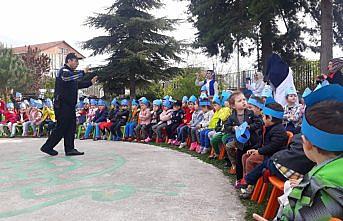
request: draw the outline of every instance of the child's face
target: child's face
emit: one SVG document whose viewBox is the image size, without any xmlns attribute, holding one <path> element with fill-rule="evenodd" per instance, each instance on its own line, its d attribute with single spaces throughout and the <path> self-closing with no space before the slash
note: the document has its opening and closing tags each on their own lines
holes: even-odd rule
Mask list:
<svg viewBox="0 0 343 221">
<path fill-rule="evenodd" d="M 85 104 L 84 107 L 85 108 L 87 109 L 91 106 L 89 104 Z"/>
<path fill-rule="evenodd" d="M 121 107 L 122 110 L 127 110 L 128 108 L 128 106 L 124 105 L 122 106 Z"/>
<path fill-rule="evenodd" d="M 193 103 L 189 103 L 188 106 L 190 109 L 194 109 L 194 104 Z"/>
<path fill-rule="evenodd" d="M 235 97 L 235 101 L 233 107 L 234 108 L 237 110 L 242 110 L 246 109 L 247 105 L 246 99 L 244 95 L 242 94 L 240 94 Z"/>
<path fill-rule="evenodd" d="M 194 105 L 194 109 L 197 110 L 199 109 L 199 107 L 198 103 L 195 103 Z"/>
<path fill-rule="evenodd" d="M 155 105 L 153 105 L 153 111 L 156 112 L 159 110 L 159 106 Z"/>
<path fill-rule="evenodd" d="M 273 119 L 269 116 L 267 118 L 267 116 L 263 114 L 263 120 L 266 127 L 272 126 L 274 124 L 271 120 Z"/>
<path fill-rule="evenodd" d="M 101 111 L 105 109 L 105 106 L 101 106 L 103 105 L 99 106 L 99 110 Z"/>
<path fill-rule="evenodd" d="M 207 112 L 208 110 L 208 106 L 201 106 L 201 108 L 203 112 Z"/>
<path fill-rule="evenodd" d="M 255 105 L 250 104 L 249 103 L 247 108 L 252 111 L 253 111 L 256 116 L 261 115 L 261 109 L 255 106 Z"/>
<path fill-rule="evenodd" d="M 165 106 L 164 106 L 161 108 L 165 111 L 167 111 L 169 108 Z"/>
<path fill-rule="evenodd" d="M 141 103 L 140 106 L 142 110 L 145 110 L 147 107 L 145 104 Z"/>
<path fill-rule="evenodd" d="M 308 141 L 304 135 L 302 135 L 302 140 L 304 152 L 307 158 L 314 162 L 315 162 L 315 156 L 317 151 L 315 151 L 316 148 L 311 144 L 312 143 Z"/>
<path fill-rule="evenodd" d="M 291 94 L 287 96 L 287 102 L 290 104 L 295 104 L 297 100 L 297 95 L 295 94 Z"/>
<path fill-rule="evenodd" d="M 182 103 L 182 107 L 184 108 L 188 106 L 187 103 Z"/>
<path fill-rule="evenodd" d="M 13 111 L 15 109 L 11 108 L 8 108 L 8 111 Z"/>
<path fill-rule="evenodd" d="M 215 103 L 214 102 L 213 106 L 216 111 L 218 111 L 221 107 L 219 104 Z"/>
<path fill-rule="evenodd" d="M 137 110 L 138 108 L 138 106 L 134 105 L 133 105 L 130 107 L 134 110 Z"/>
<path fill-rule="evenodd" d="M 181 109 L 181 107 L 176 105 L 174 105 L 173 108 L 174 111 L 177 111 Z"/>
</svg>

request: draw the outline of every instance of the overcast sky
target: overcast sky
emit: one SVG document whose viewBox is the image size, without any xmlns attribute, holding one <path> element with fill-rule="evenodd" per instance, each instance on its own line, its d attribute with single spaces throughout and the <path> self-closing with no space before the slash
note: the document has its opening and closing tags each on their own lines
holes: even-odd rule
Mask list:
<svg viewBox="0 0 343 221">
<path fill-rule="evenodd" d="M 11 47 L 55 41 L 64 40 L 88 57 L 83 63 L 91 64 L 94 66 L 104 63 L 105 56 L 89 57 L 90 51 L 81 50 L 80 43 L 98 35 L 104 34 L 102 30 L 95 30 L 83 25 L 87 17 L 96 12 L 104 12 L 105 9 L 112 4 L 113 0 L 99 0 L 95 1 L 87 0 L 82 1 L 62 0 L 35 0 L 31 1 L 15 0 L 10 0 L 1 2 L 0 25 L 0 41 Z M 181 66 L 190 65 L 194 65 L 209 68 L 215 63 L 218 71 L 236 71 L 237 58 L 233 57 L 227 64 L 218 63 L 218 59 L 206 57 L 199 49 L 193 56 L 182 55 L 186 63 L 180 64 Z M 170 18 L 176 18 L 183 19 L 187 18 L 186 12 L 187 8 L 187 3 L 174 0 L 165 0 L 166 6 L 162 9 L 155 12 L 156 16 L 166 16 Z M 194 41 L 196 30 L 189 22 L 185 22 L 176 27 L 177 30 L 171 34 L 180 40 Z M 241 69 L 252 69 L 253 61 L 257 58 L 254 57 L 250 58 L 241 59 Z M 307 54 L 307 57 L 312 60 L 319 59 L 319 55 Z M 341 50 L 335 49 L 334 55 L 342 55 Z"/>
</svg>

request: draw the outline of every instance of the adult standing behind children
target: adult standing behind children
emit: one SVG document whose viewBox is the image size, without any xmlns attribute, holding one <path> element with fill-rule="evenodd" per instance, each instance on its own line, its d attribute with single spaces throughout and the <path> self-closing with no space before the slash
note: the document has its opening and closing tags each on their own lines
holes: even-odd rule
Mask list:
<svg viewBox="0 0 343 221">
<path fill-rule="evenodd" d="M 89 69 L 87 68 L 83 71 L 77 71 L 76 69 L 79 63 L 78 58 L 74 53 L 69 53 L 66 57 L 65 61 L 65 65 L 60 69 L 56 78 L 55 84 L 54 103 L 54 108 L 57 122 L 56 126 L 53 130 L 51 135 L 46 142 L 41 148 L 41 151 L 50 155 L 54 156 L 59 153 L 53 149 L 60 141 L 64 137 L 64 143 L 65 153 L 67 156 L 80 155 L 85 154 L 75 149 L 74 144 L 74 139 L 76 127 L 76 119 L 75 108 L 77 100 L 78 89 L 86 88 L 96 83 L 97 79 L 97 76 L 95 76 L 90 80 L 81 80 L 85 74 L 89 72 Z"/>
<path fill-rule="evenodd" d="M 219 93 L 218 88 L 218 84 L 215 80 L 215 74 L 213 70 L 207 70 L 205 76 L 206 79 L 202 81 L 199 80 L 200 76 L 200 75 L 198 72 L 196 75 L 195 85 L 199 86 L 201 87 L 205 85 L 207 90 L 207 94 L 210 98 L 214 96 L 214 95 Z"/>
</svg>

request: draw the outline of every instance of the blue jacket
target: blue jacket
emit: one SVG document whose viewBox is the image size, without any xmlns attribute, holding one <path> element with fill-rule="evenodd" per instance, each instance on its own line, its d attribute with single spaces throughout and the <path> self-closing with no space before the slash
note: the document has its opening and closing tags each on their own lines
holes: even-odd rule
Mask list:
<svg viewBox="0 0 343 221">
<path fill-rule="evenodd" d="M 105 109 L 101 111 L 99 110 L 96 111 L 95 116 L 93 119 L 94 124 L 95 123 L 106 122 L 107 120 L 108 112 L 106 108 Z"/>
</svg>

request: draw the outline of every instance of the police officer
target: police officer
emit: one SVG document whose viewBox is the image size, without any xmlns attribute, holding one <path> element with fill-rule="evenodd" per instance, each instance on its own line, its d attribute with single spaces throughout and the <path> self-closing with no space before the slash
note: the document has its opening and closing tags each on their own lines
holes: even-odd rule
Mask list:
<svg viewBox="0 0 343 221">
<path fill-rule="evenodd" d="M 56 117 L 57 123 L 46 143 L 41 147 L 41 151 L 50 155 L 53 156 L 57 155 L 59 153 L 53 149 L 60 141 L 64 137 L 64 144 L 65 152 L 66 156 L 83 155 L 85 152 L 80 152 L 74 148 L 74 139 L 76 127 L 76 119 L 75 108 L 77 101 L 78 89 L 86 88 L 96 83 L 97 79 L 97 76 L 95 76 L 90 80 L 83 80 L 84 75 L 88 72 L 88 67 L 83 71 L 77 71 L 76 69 L 79 63 L 77 56 L 73 53 L 69 53 L 66 57 L 65 64 L 59 71 L 55 81 L 54 104 L 54 109 Z"/>
</svg>

